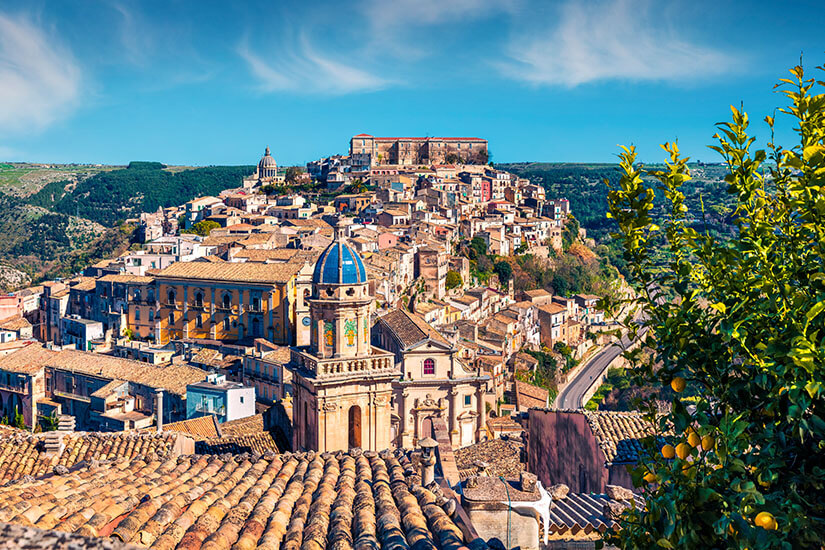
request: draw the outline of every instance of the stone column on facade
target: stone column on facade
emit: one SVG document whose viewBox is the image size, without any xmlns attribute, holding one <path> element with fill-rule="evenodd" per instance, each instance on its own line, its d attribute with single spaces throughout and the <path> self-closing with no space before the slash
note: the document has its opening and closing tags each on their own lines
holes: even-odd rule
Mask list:
<svg viewBox="0 0 825 550">
<path fill-rule="evenodd" d="M 410 413 L 407 409 L 409 398 L 409 392 L 403 387 L 399 399 L 399 405 L 398 414 L 400 419 L 399 426 L 399 432 L 400 442 L 399 447 L 407 447 L 408 443 L 407 443 L 409 435 L 407 425 L 407 418 Z"/>
<path fill-rule="evenodd" d="M 343 330 L 344 320 L 341 315 L 340 311 L 336 311 L 334 320 L 335 328 L 335 333 L 333 341 L 334 342 L 333 351 L 333 357 L 339 357 L 343 356 Z"/>
<path fill-rule="evenodd" d="M 317 436 L 317 449 L 320 453 L 328 450 L 327 423 L 327 405 L 328 401 L 324 398 L 323 404 L 321 400 L 316 400 L 316 410 L 318 431 Z"/>
<path fill-rule="evenodd" d="M 458 417 L 458 391 L 457 386 L 451 385 L 448 391 L 449 399 L 449 420 L 450 436 L 452 444 L 455 446 L 459 435 L 459 429 L 457 415 Z"/>
<path fill-rule="evenodd" d="M 484 431 L 484 427 L 486 424 L 486 409 L 484 401 L 484 397 L 483 386 L 481 382 L 478 382 L 476 389 L 476 401 L 478 417 L 477 415 L 478 423 L 476 433 L 476 442 L 480 441 Z"/>
<path fill-rule="evenodd" d="M 183 289 L 183 295 L 182 318 L 182 334 L 183 338 L 188 338 L 188 286 L 184 284 Z"/>
<path fill-rule="evenodd" d="M 211 291 L 210 308 L 209 312 L 210 318 L 210 338 L 215 339 L 217 338 L 217 330 L 215 320 L 215 288 L 213 287 L 210 289 Z"/>
</svg>

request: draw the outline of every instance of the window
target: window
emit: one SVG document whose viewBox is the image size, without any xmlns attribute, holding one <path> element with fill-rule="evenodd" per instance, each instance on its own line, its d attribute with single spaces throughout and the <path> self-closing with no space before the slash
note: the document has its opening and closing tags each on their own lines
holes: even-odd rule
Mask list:
<svg viewBox="0 0 825 550">
<path fill-rule="evenodd" d="M 255 311 L 260 311 L 261 307 L 260 300 L 260 298 L 256 297 L 252 299 L 252 310 Z"/>
<path fill-rule="evenodd" d="M 149 321 L 152 322 L 154 321 L 154 310 L 150 309 L 149 312 Z"/>
<path fill-rule="evenodd" d="M 470 395 L 465 395 L 464 398 L 464 406 L 467 407 L 471 406 L 472 402 L 472 396 Z"/>
<path fill-rule="evenodd" d="M 226 309 L 230 309 L 231 305 L 231 298 L 229 294 L 225 294 L 223 297 L 223 308 Z"/>
<path fill-rule="evenodd" d="M 138 321 L 140 320 L 140 309 L 141 308 L 137 307 L 135 309 L 135 320 Z"/>
<path fill-rule="evenodd" d="M 423 371 L 424 375 L 435 375 L 435 360 L 429 358 L 424 361 L 423 367 Z"/>
<path fill-rule="evenodd" d="M 174 325 L 175 321 L 173 312 L 170 312 L 169 315 L 169 323 L 170 325 Z"/>
<path fill-rule="evenodd" d="M 226 330 L 230 330 L 230 320 L 228 317 L 223 320 L 223 329 Z"/>
<path fill-rule="evenodd" d="M 244 402 L 244 396 L 240 396 L 240 403 L 243 404 Z"/>
<path fill-rule="evenodd" d="M 168 292 L 168 302 L 170 305 L 174 305 L 176 299 L 176 295 L 175 290 L 171 289 Z"/>
<path fill-rule="evenodd" d="M 199 292 L 198 291 L 195 295 L 195 299 L 194 304 L 196 307 L 203 307 L 203 293 Z"/>
<path fill-rule="evenodd" d="M 140 289 L 135 289 L 134 294 L 134 298 L 137 302 L 138 301 L 141 299 L 141 293 Z"/>
<path fill-rule="evenodd" d="M 203 322 L 202 317 L 199 313 L 196 317 L 196 327 L 198 328 L 202 328 L 203 326 Z"/>
</svg>

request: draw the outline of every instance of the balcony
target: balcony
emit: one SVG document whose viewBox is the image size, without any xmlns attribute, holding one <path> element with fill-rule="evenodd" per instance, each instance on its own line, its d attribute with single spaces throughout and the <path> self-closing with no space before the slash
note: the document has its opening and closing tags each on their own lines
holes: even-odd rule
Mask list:
<svg viewBox="0 0 825 550">
<path fill-rule="evenodd" d="M 195 303 L 188 306 L 188 309 L 195 311 L 205 311 L 205 307 L 203 303 Z"/>
<path fill-rule="evenodd" d="M 9 391 L 17 393 L 28 394 L 28 385 L 25 381 L 19 384 L 7 384 L 0 381 L 0 390 Z"/>
<path fill-rule="evenodd" d="M 366 358 L 336 358 L 320 359 L 297 350 L 291 350 L 291 362 L 308 370 L 319 379 L 326 379 L 369 376 L 370 375 L 397 375 L 393 355 L 388 353 Z"/>
<path fill-rule="evenodd" d="M 54 396 L 66 399 L 90 403 L 90 397 L 65 391 L 53 390 L 52 393 Z"/>
<path fill-rule="evenodd" d="M 225 407 L 226 406 L 214 407 L 210 404 L 199 403 L 195 405 L 195 411 L 204 414 L 214 414 L 218 416 L 224 416 L 226 412 Z"/>
</svg>

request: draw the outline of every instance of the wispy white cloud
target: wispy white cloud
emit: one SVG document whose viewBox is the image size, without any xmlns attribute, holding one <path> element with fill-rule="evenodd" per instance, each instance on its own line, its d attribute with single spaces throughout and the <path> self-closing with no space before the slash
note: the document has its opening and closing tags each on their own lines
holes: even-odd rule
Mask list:
<svg viewBox="0 0 825 550">
<path fill-rule="evenodd" d="M 78 105 L 81 93 L 82 75 L 81 70 L 70 51 L 60 45 L 53 34 L 47 35 L 45 31 L 25 18 L 16 18 L 0 13 L 0 133 L 43 128 L 72 112 Z"/>
<path fill-rule="evenodd" d="M 257 80 L 261 90 L 266 92 L 289 91 L 336 95 L 383 89 L 392 84 L 390 80 L 377 76 L 365 70 L 341 62 L 319 53 L 313 48 L 305 36 L 300 36 L 296 52 L 280 51 L 271 59 L 265 59 L 251 49 L 246 39 L 237 48 L 237 52 L 246 62 L 250 71 Z"/>
<path fill-rule="evenodd" d="M 675 81 L 708 76 L 725 72 L 733 66 L 735 60 L 727 54 L 709 47 L 694 43 L 684 38 L 684 31 L 667 18 L 665 13 L 651 14 L 653 4 L 644 0 L 607 0 L 597 4 L 568 0 L 559 7 L 558 24 L 537 32 L 531 37 L 521 33 L 513 38 L 508 51 L 510 60 L 498 65 L 505 75 L 539 85 L 558 85 L 571 87 L 590 82 L 615 79 Z"/>
<path fill-rule="evenodd" d="M 362 10 L 374 27 L 399 26 L 414 26 L 453 23 L 457 20 L 465 21 L 489 17 L 497 13 L 508 12 L 521 4 L 521 0 L 394 0 L 390 3 L 383 0 L 365 0 L 362 5 Z"/>
<path fill-rule="evenodd" d="M 366 25 L 362 36 L 369 44 L 369 51 L 377 51 L 399 60 L 418 60 L 428 57 L 437 57 L 445 52 L 445 45 L 457 37 L 461 30 L 465 30 L 471 23 L 496 17 L 506 18 L 517 12 L 529 0 L 393 0 L 389 2 L 382 0 L 362 0 L 359 7 Z M 444 28 L 449 28 L 448 32 L 441 32 Z"/>
</svg>

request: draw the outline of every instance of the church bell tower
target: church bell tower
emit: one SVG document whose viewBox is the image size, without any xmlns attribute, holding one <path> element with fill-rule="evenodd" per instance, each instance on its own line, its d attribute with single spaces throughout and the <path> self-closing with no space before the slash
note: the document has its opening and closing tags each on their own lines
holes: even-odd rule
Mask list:
<svg viewBox="0 0 825 550">
<path fill-rule="evenodd" d="M 293 372 L 293 448 L 323 451 L 344 450 L 355 447 L 376 450 L 389 449 L 391 424 L 390 398 L 392 380 L 400 376 L 392 354 L 371 345 L 371 312 L 373 300 L 363 262 L 356 250 L 347 243 L 345 236 L 346 227 L 340 219 L 336 224 L 334 241 L 320 256 L 313 272 L 312 295 L 309 299 L 310 317 L 310 345 L 306 348 L 292 348 L 290 368 Z"/>
</svg>

